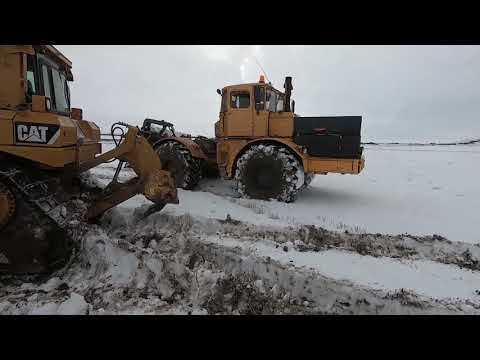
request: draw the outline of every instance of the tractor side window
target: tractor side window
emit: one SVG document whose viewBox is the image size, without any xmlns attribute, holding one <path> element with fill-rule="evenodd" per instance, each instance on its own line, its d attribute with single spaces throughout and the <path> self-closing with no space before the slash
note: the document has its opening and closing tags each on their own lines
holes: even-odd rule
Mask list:
<svg viewBox="0 0 480 360">
<path fill-rule="evenodd" d="M 231 94 L 231 108 L 236 109 L 249 108 L 250 106 L 250 96 L 249 92 L 236 92 Z"/>
<path fill-rule="evenodd" d="M 67 97 L 67 92 L 65 88 L 65 78 L 60 74 L 58 70 L 53 68 L 51 69 L 54 88 L 55 98 L 55 107 L 57 112 L 62 113 L 69 113 L 69 107 Z"/>
</svg>

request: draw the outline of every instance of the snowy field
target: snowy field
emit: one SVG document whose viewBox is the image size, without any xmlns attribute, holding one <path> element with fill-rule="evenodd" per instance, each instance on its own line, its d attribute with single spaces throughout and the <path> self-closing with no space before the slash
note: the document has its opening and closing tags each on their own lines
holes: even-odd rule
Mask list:
<svg viewBox="0 0 480 360">
<path fill-rule="evenodd" d="M 408 233 L 418 235 L 438 234 L 451 240 L 472 243 L 480 243 L 480 232 L 478 226 L 480 219 L 480 144 L 448 146 L 403 146 L 399 145 L 365 146 L 366 165 L 364 171 L 358 176 L 333 174 L 316 176 L 309 188 L 301 192 L 297 201 L 293 204 L 265 201 L 237 199 L 231 183 L 219 180 L 203 180 L 198 191 L 193 192 L 180 190 L 180 205 L 167 205 L 166 212 L 180 214 L 188 213 L 224 219 L 228 212 L 232 217 L 257 224 L 270 224 L 285 225 L 308 224 L 320 226 L 333 230 L 390 234 Z M 113 169 L 96 169 L 95 172 L 111 179 Z"/>
<path fill-rule="evenodd" d="M 80 258 L 70 267 L 39 283 L 0 286 L 0 314 L 56 314 L 75 313 L 106 314 L 256 314 L 264 313 L 333 314 L 480 314 L 480 236 L 477 230 L 480 191 L 477 185 L 479 176 L 480 144 L 449 146 L 366 146 L 366 168 L 359 176 L 339 175 L 316 176 L 309 189 L 303 191 L 296 202 L 291 204 L 238 198 L 229 181 L 203 180 L 196 191 L 179 190 L 180 205 L 168 205 L 160 212 L 142 220 L 142 214 L 151 203 L 142 196 L 136 196 L 105 215 L 102 225 L 85 227 Z M 94 170 L 91 175 L 106 184 L 114 174 L 114 164 L 107 164 Z M 133 176 L 127 168 L 121 175 L 121 179 Z"/>
<path fill-rule="evenodd" d="M 460 146 L 413 147 L 409 146 L 370 146 L 365 150 L 366 166 L 363 172 L 357 176 L 337 175 L 317 176 L 309 190 L 303 193 L 294 208 L 282 210 L 283 214 L 294 213 L 303 218 L 302 222 L 328 226 L 332 228 L 339 224 L 345 224 L 351 228 L 357 227 L 366 231 L 384 233 L 439 234 L 452 240 L 473 243 L 480 243 L 480 233 L 478 227 L 480 216 L 480 166 L 480 145 Z M 317 217 L 326 217 L 328 222 L 322 224 Z"/>
</svg>

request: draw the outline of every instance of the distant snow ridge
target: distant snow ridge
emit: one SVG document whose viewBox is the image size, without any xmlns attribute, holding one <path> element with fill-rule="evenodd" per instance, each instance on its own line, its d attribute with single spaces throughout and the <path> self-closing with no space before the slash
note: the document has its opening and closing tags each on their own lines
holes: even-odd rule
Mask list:
<svg viewBox="0 0 480 360">
<path fill-rule="evenodd" d="M 477 137 L 473 138 L 467 138 L 463 140 L 453 141 L 433 141 L 429 142 L 427 141 L 419 142 L 415 141 L 391 142 L 380 142 L 374 141 L 362 142 L 362 145 L 399 145 L 422 146 L 434 146 L 457 145 L 468 145 L 478 143 L 480 143 L 480 138 Z"/>
</svg>

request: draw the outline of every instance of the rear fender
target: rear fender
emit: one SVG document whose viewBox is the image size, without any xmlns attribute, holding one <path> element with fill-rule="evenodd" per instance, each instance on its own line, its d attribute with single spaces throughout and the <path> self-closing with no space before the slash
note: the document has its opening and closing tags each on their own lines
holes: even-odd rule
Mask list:
<svg viewBox="0 0 480 360">
<path fill-rule="evenodd" d="M 161 139 L 153 144 L 153 148 L 155 149 L 162 144 L 166 142 L 176 142 L 181 144 L 185 146 L 190 152 L 193 157 L 201 159 L 208 160 L 208 158 L 204 152 L 202 150 L 198 144 L 197 144 L 192 140 L 188 138 L 176 137 L 166 137 Z"/>
</svg>

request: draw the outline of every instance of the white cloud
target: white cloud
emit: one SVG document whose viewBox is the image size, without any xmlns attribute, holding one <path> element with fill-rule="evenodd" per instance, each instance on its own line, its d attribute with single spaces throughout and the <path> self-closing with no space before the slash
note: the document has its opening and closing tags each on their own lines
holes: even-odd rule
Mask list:
<svg viewBox="0 0 480 360">
<path fill-rule="evenodd" d="M 282 89 L 285 75 L 293 76 L 293 96 L 296 102 L 296 110 L 303 115 L 362 115 L 365 139 L 440 137 L 453 134 L 480 136 L 480 123 L 477 118 L 480 111 L 480 47 L 474 46 L 253 46 L 81 46 L 57 46 L 72 60 L 75 82 L 72 87 L 73 105 L 84 108 L 84 115 L 107 130 L 112 122 L 121 120 L 139 124 L 146 117 L 156 117 L 174 122 L 178 128 L 196 134 L 213 135 L 213 125 L 218 116 L 220 99 L 215 90 L 235 83 L 257 81 L 262 72 L 256 62 L 256 57 L 264 68 L 267 76 L 277 88 Z"/>
<path fill-rule="evenodd" d="M 228 62 L 232 61 L 233 52 L 236 50 L 231 46 L 206 45 L 199 46 L 204 56 L 213 61 Z"/>
</svg>

